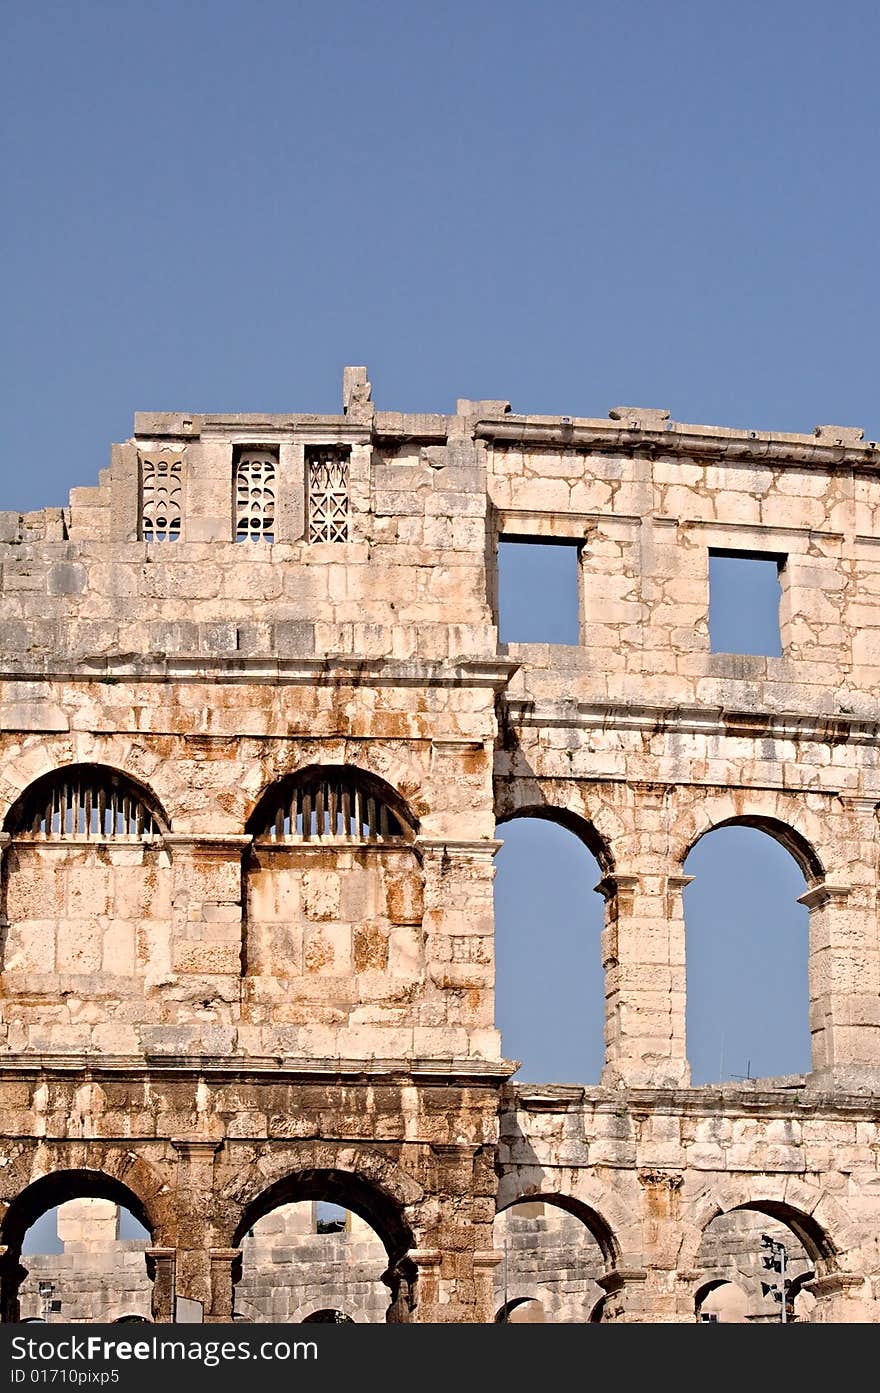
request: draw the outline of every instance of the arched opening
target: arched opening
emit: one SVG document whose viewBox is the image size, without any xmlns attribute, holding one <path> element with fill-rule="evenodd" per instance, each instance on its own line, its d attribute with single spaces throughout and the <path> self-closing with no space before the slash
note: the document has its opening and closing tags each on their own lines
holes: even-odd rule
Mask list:
<svg viewBox="0 0 880 1393">
<path fill-rule="evenodd" d="M 254 1017 L 265 1021 L 261 1048 L 270 1054 L 288 1052 L 291 1031 L 296 1030 L 298 1054 L 354 1056 L 399 1052 L 402 1006 L 409 1001 L 424 972 L 423 911 L 424 875 L 414 844 L 416 823 L 401 797 L 382 781 L 347 766 L 319 766 L 300 771 L 275 783 L 260 799 L 246 826 L 254 838 L 246 866 L 246 914 L 244 962 L 248 1001 Z M 389 1047 L 384 1051 L 376 1036 L 387 1030 Z M 286 1003 L 277 1033 L 279 999 Z M 364 1001 L 373 1003 L 369 1013 L 363 1012 Z"/>
<path fill-rule="evenodd" d="M 514 1202 L 497 1214 L 494 1224 L 494 1249 L 502 1255 L 494 1272 L 497 1323 L 590 1323 L 596 1306 L 606 1296 L 598 1282 L 615 1258 L 616 1246 L 612 1234 L 600 1216 L 586 1206 L 566 1197 L 543 1194 Z"/>
<path fill-rule="evenodd" d="M 107 993 L 122 998 L 142 997 L 167 945 L 171 907 L 170 861 L 162 837 L 168 826 L 164 812 L 150 792 L 118 770 L 93 764 L 74 764 L 51 772 L 31 784 L 10 808 L 3 825 L 11 839 L 3 855 L 0 888 L 0 923 L 5 917 L 2 952 L 3 987 L 6 1008 L 27 1039 L 39 1038 L 39 1051 L 104 1050 L 100 1027 L 106 1024 L 106 1014 L 81 1010 L 83 1000 L 105 1002 Z M 138 1053 L 141 1047 L 137 1026 L 130 1016 L 117 1022 L 114 1048 L 120 1053 Z M 57 999 L 60 1009 L 47 1016 L 46 997 Z"/>
<path fill-rule="evenodd" d="M 817 1263 L 823 1266 L 834 1259 L 831 1244 L 813 1218 L 777 1201 L 756 1201 L 715 1216 L 704 1230 L 695 1265 L 705 1279 L 699 1284 L 695 1296 L 696 1320 L 714 1319 L 723 1323 L 781 1323 L 784 1292 L 786 1322 L 808 1319 L 814 1298 L 802 1288 L 815 1274 Z"/>
<path fill-rule="evenodd" d="M 416 823 L 406 803 L 388 783 L 365 771 L 348 765 L 315 765 L 288 774 L 265 790 L 247 821 L 246 829 L 259 841 L 302 843 L 381 844 L 410 841 L 416 833 Z"/>
<path fill-rule="evenodd" d="M 396 1200 L 356 1174 L 330 1170 L 299 1172 L 278 1181 L 249 1204 L 235 1233 L 234 1244 L 242 1248 L 242 1267 L 236 1290 L 236 1305 L 251 1321 L 282 1323 L 322 1318 L 327 1311 L 341 1313 L 345 1324 L 352 1309 L 357 1309 L 359 1322 L 373 1323 L 409 1321 L 414 1303 L 416 1268 L 407 1254 L 414 1245 L 412 1235 Z"/>
<path fill-rule="evenodd" d="M 96 1171 L 63 1171 L 46 1175 L 32 1184 L 12 1202 L 2 1225 L 2 1240 L 8 1247 L 2 1261 L 2 1306 L 4 1322 L 28 1319 L 69 1323 L 110 1323 L 122 1319 L 150 1320 L 153 1285 L 147 1270 L 146 1253 L 152 1242 L 148 1216 L 139 1198 L 113 1177 Z"/>
<path fill-rule="evenodd" d="M 743 1323 L 748 1319 L 749 1305 L 749 1296 L 745 1289 L 734 1281 L 717 1279 L 704 1284 L 696 1293 L 695 1302 L 696 1319 L 698 1323 Z"/>
<path fill-rule="evenodd" d="M 817 871 L 818 859 L 789 828 L 782 837 L 781 824 L 742 819 L 716 827 L 701 837 L 688 854 L 684 868 L 695 880 L 684 890 L 687 996 L 687 1052 L 694 1084 L 805 1073 L 811 1066 L 808 966 L 809 956 L 809 911 L 796 901 L 805 891 L 805 875 Z"/>
<path fill-rule="evenodd" d="M 495 1317 L 495 1323 L 509 1324 L 514 1323 L 546 1323 L 546 1315 L 542 1302 L 536 1298 L 520 1297 L 509 1301 L 498 1310 Z"/>
<path fill-rule="evenodd" d="M 304 1317 L 302 1323 L 333 1323 L 337 1324 L 354 1323 L 353 1319 L 341 1310 L 333 1308 L 322 1308 Z"/>
<path fill-rule="evenodd" d="M 504 1056 L 522 1061 L 518 1078 L 524 1081 L 597 1083 L 604 1063 L 605 991 L 601 941 L 605 910 L 600 896 L 592 893 L 603 873 L 595 853 L 600 847 L 590 827 L 569 815 L 544 811 L 517 814 L 499 824 L 498 835 L 504 841 L 496 857 L 495 891 L 496 1022 L 501 1031 Z"/>
<path fill-rule="evenodd" d="M 105 765 L 81 763 L 61 767 L 42 776 L 27 787 L 9 809 L 3 824 L 3 830 L 16 838 L 38 841 L 89 841 L 94 842 L 151 840 L 168 830 L 168 821 L 157 800 L 147 789 L 125 773 Z"/>
</svg>

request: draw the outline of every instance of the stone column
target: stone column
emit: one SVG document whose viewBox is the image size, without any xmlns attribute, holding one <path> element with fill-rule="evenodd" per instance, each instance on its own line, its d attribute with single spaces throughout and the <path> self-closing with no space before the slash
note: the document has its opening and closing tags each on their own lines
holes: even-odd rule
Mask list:
<svg viewBox="0 0 880 1393">
<path fill-rule="evenodd" d="M 151 1303 L 152 1320 L 157 1323 L 174 1323 L 174 1311 L 176 1250 L 168 1247 L 152 1247 L 145 1250 L 147 1273 L 153 1284 Z"/>
<path fill-rule="evenodd" d="M 5 930 L 8 926 L 8 920 L 3 906 L 5 902 L 5 897 L 2 892 L 3 882 L 3 869 L 5 852 L 11 841 L 11 834 L 0 831 L 0 930 Z M 2 959 L 0 959 L 0 965 L 2 965 Z"/>
<path fill-rule="evenodd" d="M 810 911 L 809 943 L 810 1018 L 814 1074 L 827 1076 L 837 1087 L 880 1087 L 880 954 L 878 944 L 876 890 L 872 887 L 849 887 L 822 882 L 798 898 Z"/>
<path fill-rule="evenodd" d="M 690 1078 L 685 1039 L 685 956 L 684 923 L 681 891 L 693 877 L 659 875 L 654 867 L 642 874 L 616 872 L 603 878 L 596 887 L 606 900 L 606 925 L 602 935 L 602 955 L 605 972 L 606 1010 L 606 1061 L 601 1082 L 607 1086 L 664 1087 L 687 1087 Z"/>
<path fill-rule="evenodd" d="M 436 1025 L 414 1026 L 414 1054 L 426 1057 L 478 1057 L 493 1061 L 501 1058 L 501 1039 L 494 1022 L 494 908 L 493 903 L 494 857 L 502 842 L 493 840 L 416 839 L 415 848 L 422 859 L 425 882 L 424 920 L 426 972 L 438 1005 Z"/>
<path fill-rule="evenodd" d="M 492 1242 L 495 1178 L 492 1163 L 493 1149 L 478 1144 L 434 1143 L 431 1148 L 433 1158 L 432 1211 L 437 1217 L 419 1236 L 419 1247 L 408 1255 L 419 1272 L 415 1318 L 418 1323 L 484 1323 L 493 1319 L 491 1271 L 495 1258 Z"/>
<path fill-rule="evenodd" d="M 242 1262 L 242 1251 L 238 1248 L 233 1249 L 213 1249 L 209 1250 L 210 1272 L 210 1303 L 205 1313 L 205 1323 L 228 1323 L 232 1321 L 234 1309 L 234 1289 L 241 1276 Z"/>
<path fill-rule="evenodd" d="M 28 1274 L 28 1270 L 20 1263 L 20 1253 L 16 1250 L 11 1250 L 5 1245 L 0 1245 L 0 1323 L 16 1323 L 20 1320 L 19 1291 Z"/>
<path fill-rule="evenodd" d="M 205 1320 L 231 1319 L 232 1303 L 231 1250 L 213 1248 L 215 1206 L 214 1197 L 214 1159 L 223 1142 L 208 1138 L 171 1140 L 178 1157 L 176 1184 L 177 1238 L 175 1296 L 201 1303 Z M 215 1270 L 214 1253 L 220 1254 Z M 217 1308 L 223 1315 L 214 1314 Z"/>
</svg>

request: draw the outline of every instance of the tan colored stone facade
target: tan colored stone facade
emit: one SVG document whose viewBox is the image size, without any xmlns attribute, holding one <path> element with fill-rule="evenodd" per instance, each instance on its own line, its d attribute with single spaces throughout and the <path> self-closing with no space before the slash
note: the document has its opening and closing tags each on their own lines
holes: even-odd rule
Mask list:
<svg viewBox="0 0 880 1393">
<path fill-rule="evenodd" d="M 385 1244 L 391 1319 L 473 1321 L 494 1318 L 495 1207 L 542 1194 L 576 1214 L 602 1250 L 605 1320 L 694 1320 L 701 1238 L 714 1216 L 746 1205 L 791 1225 L 815 1267 L 813 1320 L 879 1319 L 880 863 L 880 481 L 876 448 L 853 429 L 825 427 L 800 437 L 679 425 L 664 413 L 619 407 L 608 420 L 515 416 L 503 402 L 460 402 L 454 416 L 376 412 L 363 369 L 347 369 L 339 417 L 142 414 L 94 488 L 74 488 L 68 508 L 1 517 L 0 802 L 3 937 L 0 1177 L 5 1319 L 16 1318 L 22 1232 L 42 1209 L 83 1195 L 133 1206 L 151 1230 L 152 1314 L 170 1320 L 175 1296 L 202 1301 L 208 1320 L 230 1319 L 246 1229 L 277 1205 L 332 1198 L 373 1224 Z M 685 1051 L 684 858 L 702 833 L 735 820 L 762 827 L 792 851 L 804 874 L 810 918 L 811 1073 L 803 1079 L 691 1089 Z M 521 813 L 554 817 L 578 832 L 600 861 L 605 900 L 606 1062 L 601 1088 L 511 1085 L 495 1025 L 492 885 L 496 822 Z M 581 645 L 498 644 L 495 551 L 500 536 L 568 540 L 579 548 Z M 710 549 L 782 557 L 781 658 L 710 652 L 707 578 Z"/>
</svg>

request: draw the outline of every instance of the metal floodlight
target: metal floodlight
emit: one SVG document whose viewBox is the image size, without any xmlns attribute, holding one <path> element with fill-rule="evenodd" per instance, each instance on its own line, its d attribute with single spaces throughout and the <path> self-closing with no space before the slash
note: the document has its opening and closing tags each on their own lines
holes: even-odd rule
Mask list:
<svg viewBox="0 0 880 1393">
<path fill-rule="evenodd" d="M 761 1242 L 762 1246 L 769 1247 L 774 1247 L 774 1240 L 770 1236 L 766 1234 L 761 1234 Z"/>
</svg>

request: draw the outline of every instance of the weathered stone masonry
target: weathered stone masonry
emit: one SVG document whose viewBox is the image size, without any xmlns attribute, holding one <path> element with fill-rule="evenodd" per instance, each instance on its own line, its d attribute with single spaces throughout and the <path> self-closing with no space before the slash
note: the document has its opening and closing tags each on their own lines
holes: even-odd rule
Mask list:
<svg viewBox="0 0 880 1393">
<path fill-rule="evenodd" d="M 815 1265 L 813 1320 L 880 1319 L 880 934 L 879 923 L 880 452 L 851 428 L 820 427 L 808 437 L 679 425 L 662 413 L 620 407 L 608 420 L 515 416 L 504 402 L 460 402 L 454 416 L 376 412 L 363 369 L 346 369 L 340 417 L 142 414 L 94 488 L 73 489 L 69 508 L 0 516 L 0 837 L 3 935 L 0 1178 L 4 1319 L 17 1318 L 21 1235 L 40 1211 L 81 1194 L 127 1204 L 149 1227 L 153 1317 L 171 1320 L 175 1295 L 203 1301 L 208 1320 L 230 1319 L 247 1228 L 279 1203 L 334 1198 L 373 1224 L 386 1246 L 390 1320 L 491 1321 L 498 1256 L 491 1227 L 497 1206 L 540 1195 L 578 1215 L 601 1249 L 604 1320 L 693 1320 L 702 1237 L 713 1216 L 747 1206 L 790 1225 Z M 734 820 L 765 828 L 796 856 L 808 888 L 813 1071 L 803 1079 L 692 1089 L 684 1050 L 684 857 L 702 833 Z M 513 1085 L 494 1024 L 492 879 L 496 821 L 521 813 L 555 817 L 583 837 L 603 868 L 607 1052 L 601 1088 Z M 497 644 L 494 552 L 499 536 L 568 539 L 580 547 L 581 645 Z M 782 556 L 781 658 L 710 653 L 707 628 L 709 549 Z"/>
</svg>

